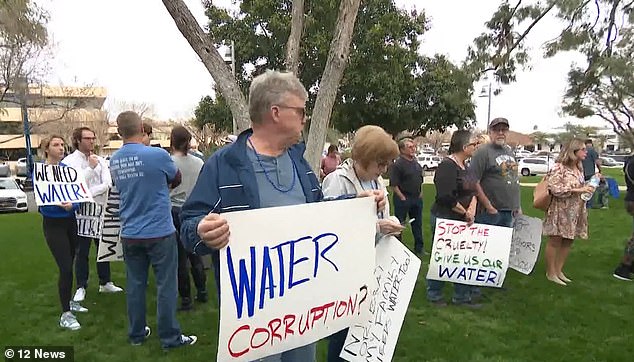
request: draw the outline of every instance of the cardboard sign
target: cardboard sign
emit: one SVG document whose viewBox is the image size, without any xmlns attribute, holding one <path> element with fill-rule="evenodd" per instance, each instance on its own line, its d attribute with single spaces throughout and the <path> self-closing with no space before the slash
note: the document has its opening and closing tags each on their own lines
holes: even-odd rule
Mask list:
<svg viewBox="0 0 634 362">
<path fill-rule="evenodd" d="M 102 216 L 104 205 L 96 202 L 86 202 L 81 204 L 79 208 L 76 212 L 76 218 L 77 222 L 78 234 L 80 236 L 92 238 L 100 238 L 101 234 Z"/>
<path fill-rule="evenodd" d="M 474 224 L 470 226 L 463 222 L 438 218 L 437 220 L 427 279 L 454 282 L 464 284 L 491 287 L 502 287 L 508 267 L 512 235 L 513 229 L 503 227 L 480 224 Z"/>
<path fill-rule="evenodd" d="M 398 338 L 416 281 L 420 269 L 421 261 L 398 240 L 392 236 L 386 236 L 381 239 L 376 247 L 376 265 L 374 271 L 374 284 L 369 297 L 369 308 L 362 311 L 360 320 L 350 327 L 344 347 L 339 356 L 349 361 L 391 361 L 394 353 Z"/>
<path fill-rule="evenodd" d="M 33 175 L 34 181 L 34 194 L 37 206 L 55 205 L 59 205 L 66 202 L 70 203 L 93 202 L 93 199 L 85 180 L 83 173 L 76 170 L 69 166 L 46 164 L 38 162 L 34 164 L 34 171 Z"/>
<path fill-rule="evenodd" d="M 511 268 L 524 274 L 529 275 L 533 270 L 538 258 L 542 239 L 542 228 L 543 224 L 541 219 L 536 218 L 523 215 L 518 215 L 515 219 L 512 238 L 511 249 L 509 257 L 509 264 Z"/>
<path fill-rule="evenodd" d="M 220 251 L 221 293 L 220 326 L 217 361 L 250 361 L 310 344 L 351 325 L 358 317 L 361 311 L 368 308 L 368 286 L 371 282 L 375 261 L 376 208 L 373 198 L 363 198 L 243 211 L 223 214 L 229 224 L 231 233 L 229 245 Z"/>
<path fill-rule="evenodd" d="M 102 215 L 102 229 L 97 256 L 97 262 L 114 261 L 123 261 L 123 252 L 120 240 L 120 229 L 121 223 L 119 215 L 120 195 L 114 186 L 111 186 L 108 192 L 107 199 Z"/>
</svg>

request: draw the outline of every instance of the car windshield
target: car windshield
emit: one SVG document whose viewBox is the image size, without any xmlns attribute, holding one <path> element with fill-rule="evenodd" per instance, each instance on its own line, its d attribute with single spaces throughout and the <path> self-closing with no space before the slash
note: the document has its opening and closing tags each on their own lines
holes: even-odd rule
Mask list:
<svg viewBox="0 0 634 362">
<path fill-rule="evenodd" d="M 0 179 L 0 189 L 18 189 L 18 187 L 14 180 L 9 179 Z"/>
</svg>

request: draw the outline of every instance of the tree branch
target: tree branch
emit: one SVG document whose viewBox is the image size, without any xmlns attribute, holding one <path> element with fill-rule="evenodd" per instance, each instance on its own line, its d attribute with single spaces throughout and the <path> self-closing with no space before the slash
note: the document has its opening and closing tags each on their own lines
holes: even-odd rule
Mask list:
<svg viewBox="0 0 634 362">
<path fill-rule="evenodd" d="M 287 70 L 293 72 L 297 77 L 299 68 L 299 58 L 300 44 L 302 35 L 304 19 L 304 0 L 293 0 L 292 5 L 291 31 L 286 46 L 286 56 L 285 65 Z"/>
<path fill-rule="evenodd" d="M 612 45 L 616 39 L 617 35 L 616 33 L 613 38 L 612 34 L 614 29 L 618 34 L 618 29 L 616 29 L 615 21 L 617 9 L 620 2 L 620 0 L 615 0 L 612 6 L 609 17 L 608 32 L 606 42 L 606 53 L 609 58 L 612 54 Z"/>
<path fill-rule="evenodd" d="M 234 77 L 225 64 L 223 59 L 214 46 L 211 34 L 206 34 L 200 27 L 192 14 L 182 0 L 163 0 L 164 5 L 170 14 L 179 30 L 200 58 L 216 82 L 217 87 L 227 102 L 237 123 L 237 131 L 240 132 L 246 129 L 250 126 L 250 119 L 246 99 L 240 90 Z"/>
</svg>

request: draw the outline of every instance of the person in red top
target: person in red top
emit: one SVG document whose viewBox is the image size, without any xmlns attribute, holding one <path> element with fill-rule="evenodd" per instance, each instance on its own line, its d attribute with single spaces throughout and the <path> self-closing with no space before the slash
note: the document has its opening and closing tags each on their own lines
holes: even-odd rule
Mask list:
<svg viewBox="0 0 634 362">
<path fill-rule="evenodd" d="M 322 158 L 321 162 L 320 171 L 321 180 L 322 179 L 329 174 L 335 170 L 341 162 L 341 159 L 337 152 L 337 146 L 333 145 L 330 145 L 326 156 Z"/>
</svg>

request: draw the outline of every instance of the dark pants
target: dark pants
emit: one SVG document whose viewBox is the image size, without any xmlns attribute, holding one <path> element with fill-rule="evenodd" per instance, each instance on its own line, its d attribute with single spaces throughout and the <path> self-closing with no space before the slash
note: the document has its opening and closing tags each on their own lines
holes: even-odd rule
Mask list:
<svg viewBox="0 0 634 362">
<path fill-rule="evenodd" d="M 424 250 L 422 227 L 422 215 L 423 203 L 422 198 L 408 198 L 403 202 L 398 196 L 394 195 L 393 199 L 394 207 L 394 213 L 401 223 L 405 222 L 408 215 L 410 219 L 415 219 L 411 224 L 412 231 L 415 243 L 414 248 L 416 253 L 420 253 Z"/>
<path fill-rule="evenodd" d="M 177 250 L 175 233 L 163 238 L 152 240 L 133 241 L 121 240 L 126 268 L 127 286 L 126 295 L 128 319 L 129 324 L 128 335 L 131 342 L 136 343 L 143 341 L 145 337 L 146 315 L 146 291 L 148 283 L 149 267 L 153 269 L 156 281 L 157 295 L 157 320 L 158 334 L 162 347 L 167 348 L 181 345 L 181 332 L 179 324 L 176 318 L 177 290 Z"/>
<path fill-rule="evenodd" d="M 632 234 L 630 238 L 626 243 L 623 259 L 623 264 L 627 265 L 631 267 L 634 261 L 634 230 L 633 228 Z M 625 201 L 626 210 L 632 217 L 634 221 L 634 201 Z M 632 226 L 634 227 L 634 222 Z"/>
<path fill-rule="evenodd" d="M 99 240 L 86 237 L 78 236 L 77 254 L 75 264 L 76 283 L 78 288 L 80 287 L 87 288 L 89 276 L 89 257 L 91 245 L 94 242 L 97 251 L 98 250 Z M 99 279 L 99 284 L 104 285 L 111 281 L 110 264 L 109 262 L 97 262 L 97 272 Z"/>
<path fill-rule="evenodd" d="M 327 362 L 344 362 L 345 360 L 339 357 L 340 354 L 343 349 L 347 336 L 349 329 L 347 328 L 340 331 L 328 337 L 328 349 Z"/>
<path fill-rule="evenodd" d="M 70 303 L 72 290 L 73 274 L 73 262 L 77 245 L 77 226 L 75 217 L 69 218 L 55 218 L 43 217 L 43 230 L 45 239 L 59 269 L 58 286 L 58 291 L 62 312 L 70 311 Z"/>
<path fill-rule="evenodd" d="M 172 207 L 172 217 L 176 231 L 178 250 L 178 291 L 183 304 L 187 304 L 191 303 L 191 290 L 189 274 L 189 265 L 191 262 L 191 274 L 198 292 L 206 292 L 206 276 L 203 263 L 201 257 L 186 251 L 180 239 L 180 215 L 181 207 Z"/>
</svg>

